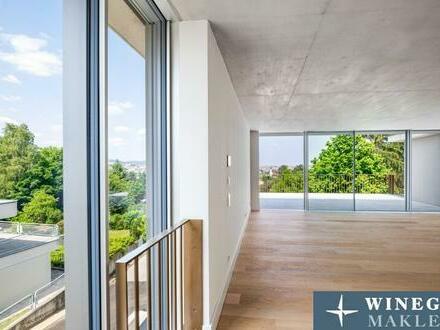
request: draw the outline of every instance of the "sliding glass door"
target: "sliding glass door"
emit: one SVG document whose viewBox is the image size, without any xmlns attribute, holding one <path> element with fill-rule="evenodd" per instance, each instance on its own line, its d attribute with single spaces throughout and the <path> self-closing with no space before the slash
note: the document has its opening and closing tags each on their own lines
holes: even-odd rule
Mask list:
<svg viewBox="0 0 440 330">
<path fill-rule="evenodd" d="M 352 132 L 344 133 L 308 133 L 308 146 L 307 150 L 308 166 L 308 210 L 315 210 L 338 211 L 350 211 L 354 210 L 353 181 L 353 157 L 354 147 L 353 143 L 354 139 Z"/>
<path fill-rule="evenodd" d="M 405 194 L 405 131 L 398 131 L 396 132 L 356 132 L 355 143 L 355 209 L 361 211 L 405 211 L 406 207 Z"/>
<path fill-rule="evenodd" d="M 260 139 L 260 200 L 262 208 L 284 208 L 329 211 L 428 211 L 440 212 L 440 130 L 422 131 L 396 131 L 307 132 L 304 139 L 302 134 L 263 134 Z M 302 164 L 307 164 L 304 170 Z"/>
</svg>

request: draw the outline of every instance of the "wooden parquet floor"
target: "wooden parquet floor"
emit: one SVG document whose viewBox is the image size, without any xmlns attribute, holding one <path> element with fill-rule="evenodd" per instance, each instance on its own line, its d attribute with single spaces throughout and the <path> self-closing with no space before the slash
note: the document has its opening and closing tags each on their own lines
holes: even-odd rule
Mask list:
<svg viewBox="0 0 440 330">
<path fill-rule="evenodd" d="M 440 290 L 440 214 L 327 213 L 309 213 L 290 211 L 268 211 L 252 214 L 246 231 L 218 326 L 218 329 L 280 329 L 312 330 L 312 298 L 314 290 L 331 290 L 335 291 L 350 290 Z"/>
</svg>

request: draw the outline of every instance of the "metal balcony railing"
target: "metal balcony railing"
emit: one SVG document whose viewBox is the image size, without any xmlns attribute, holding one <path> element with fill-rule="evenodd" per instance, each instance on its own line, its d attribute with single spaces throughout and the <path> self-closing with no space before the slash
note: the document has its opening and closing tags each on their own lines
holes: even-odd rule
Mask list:
<svg viewBox="0 0 440 330">
<path fill-rule="evenodd" d="M 201 329 L 202 321 L 202 220 L 186 220 L 166 231 L 116 261 L 116 302 L 117 330 L 165 328 L 174 330 L 187 329 Z M 153 313 L 159 316 L 153 327 Z M 153 304 L 158 309 L 153 311 Z"/>
<path fill-rule="evenodd" d="M 59 235 L 58 225 L 54 224 L 25 223 L 6 221 L 0 221 L 0 233 L 15 235 L 27 235 L 36 236 L 55 237 Z"/>
<path fill-rule="evenodd" d="M 64 273 L 59 276 L 53 280 L 37 290 L 21 299 L 8 307 L 0 311 L 0 321 L 2 321 L 18 312 L 28 311 L 32 311 L 36 309 L 40 304 L 50 298 L 54 293 L 64 289 L 65 281 L 65 275 Z"/>
<path fill-rule="evenodd" d="M 401 195 L 404 193 L 404 178 L 403 174 L 387 174 L 383 175 L 371 174 L 346 174 L 335 173 L 337 174 L 310 174 L 308 178 L 308 191 L 311 193 L 352 193 L 354 183 L 355 193 L 377 193 Z M 292 176 L 287 179 L 275 177 L 269 179 L 265 177 L 260 178 L 260 192 L 272 192 L 289 193 L 304 192 L 304 181 L 301 175 Z"/>
</svg>

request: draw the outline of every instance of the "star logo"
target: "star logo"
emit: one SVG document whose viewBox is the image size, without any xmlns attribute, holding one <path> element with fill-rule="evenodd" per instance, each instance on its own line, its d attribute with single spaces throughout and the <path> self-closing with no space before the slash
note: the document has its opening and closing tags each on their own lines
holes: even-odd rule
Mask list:
<svg viewBox="0 0 440 330">
<path fill-rule="evenodd" d="M 344 310 L 343 305 L 343 295 L 341 294 L 338 306 L 336 310 L 326 310 L 326 312 L 338 316 L 341 327 L 343 327 L 344 316 L 360 312 L 357 310 Z"/>
</svg>

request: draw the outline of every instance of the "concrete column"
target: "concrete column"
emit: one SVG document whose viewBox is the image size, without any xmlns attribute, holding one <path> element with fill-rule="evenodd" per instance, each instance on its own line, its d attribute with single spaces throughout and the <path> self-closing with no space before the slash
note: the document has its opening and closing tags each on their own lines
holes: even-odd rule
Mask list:
<svg viewBox="0 0 440 330">
<path fill-rule="evenodd" d="M 251 131 L 250 134 L 250 176 L 251 185 L 250 189 L 251 193 L 251 211 L 260 211 L 259 190 L 259 131 Z"/>
</svg>

